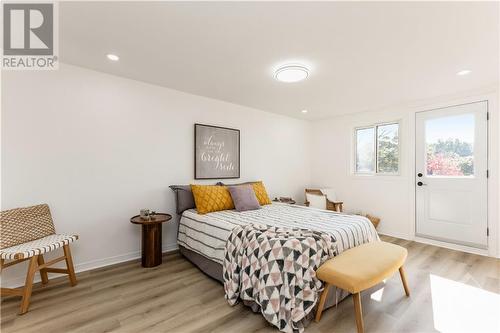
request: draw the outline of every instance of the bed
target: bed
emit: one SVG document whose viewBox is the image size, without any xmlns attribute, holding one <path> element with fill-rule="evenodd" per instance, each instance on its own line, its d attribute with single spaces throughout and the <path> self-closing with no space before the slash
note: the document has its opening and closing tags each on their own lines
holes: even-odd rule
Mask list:
<svg viewBox="0 0 500 333">
<path fill-rule="evenodd" d="M 356 215 L 352 215 L 289 204 L 273 203 L 256 210 L 241 212 L 232 210 L 220 211 L 202 215 L 198 214 L 194 208 L 183 211 L 180 221 L 178 235 L 178 242 L 181 253 L 205 273 L 218 281 L 223 282 L 222 273 L 222 267 L 225 245 L 231 231 L 235 226 L 253 223 L 263 224 L 280 227 L 293 227 L 329 233 L 334 236 L 337 241 L 337 252 L 340 253 L 350 248 L 379 239 L 378 235 L 373 225 L 367 218 Z M 341 289 L 330 293 L 325 307 L 331 307 L 349 294 Z"/>
</svg>

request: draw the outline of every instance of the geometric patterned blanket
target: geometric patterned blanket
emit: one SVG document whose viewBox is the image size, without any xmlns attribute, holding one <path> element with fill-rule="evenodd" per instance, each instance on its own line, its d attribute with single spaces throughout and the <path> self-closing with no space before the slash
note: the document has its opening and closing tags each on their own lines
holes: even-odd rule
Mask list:
<svg viewBox="0 0 500 333">
<path fill-rule="evenodd" d="M 284 228 L 253 224 L 235 227 L 227 241 L 224 253 L 223 272 L 225 296 L 230 305 L 235 305 L 240 299 L 245 304 L 251 306 L 255 312 L 260 311 L 266 320 L 284 332 L 304 332 L 304 320 L 308 313 L 312 311 L 322 290 L 322 283 L 316 277 L 315 271 L 322 263 L 336 254 L 336 241 L 333 236 L 325 233 L 301 229 Z"/>
</svg>

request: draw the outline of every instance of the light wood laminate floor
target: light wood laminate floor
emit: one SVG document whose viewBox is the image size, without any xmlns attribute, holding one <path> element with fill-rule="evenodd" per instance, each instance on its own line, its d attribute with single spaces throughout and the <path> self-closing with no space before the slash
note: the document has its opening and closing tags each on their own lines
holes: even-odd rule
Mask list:
<svg viewBox="0 0 500 333">
<path fill-rule="evenodd" d="M 36 288 L 32 297 L 30 311 L 21 317 L 17 315 L 20 299 L 15 297 L 3 298 L 1 305 L 1 329 L 3 333 L 20 332 L 239 332 L 280 332 L 265 321 L 261 315 L 252 313 L 249 308 L 239 305 L 232 307 L 225 302 L 222 285 L 207 277 L 178 253 L 166 254 L 163 265 L 150 269 L 141 268 L 139 260 L 78 274 L 79 284 L 71 289 L 66 278 L 52 279 L 48 286 Z M 471 331 L 500 331 L 500 260 L 383 236 L 383 239 L 406 247 L 409 251 L 406 269 L 412 294 L 410 298 L 406 298 L 398 274 L 387 280 L 385 285 L 379 285 L 363 293 L 362 299 L 366 332 L 442 332 Z M 336 307 L 325 311 L 320 323 L 310 323 L 305 332 L 356 332 L 352 300 L 349 296 Z"/>
</svg>

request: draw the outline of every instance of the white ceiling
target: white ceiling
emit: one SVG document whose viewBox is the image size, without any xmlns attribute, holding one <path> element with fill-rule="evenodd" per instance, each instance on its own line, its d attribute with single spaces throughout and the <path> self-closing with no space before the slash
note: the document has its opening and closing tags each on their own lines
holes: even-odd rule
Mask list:
<svg viewBox="0 0 500 333">
<path fill-rule="evenodd" d="M 499 2 L 313 2 L 251 2 L 161 2 L 60 2 L 60 61 L 183 91 L 299 118 L 318 119 L 334 115 L 356 112 L 498 84 L 499 62 Z M 272 77 L 273 67 L 288 61 L 299 61 L 312 67 L 307 81 L 291 84 L 276 82 Z M 111 62 L 105 57 L 108 52 L 120 55 L 120 62 Z M 460 77 L 454 74 L 463 69 L 473 70 L 470 75 Z M 310 110 L 307 114 L 300 113 L 302 109 Z"/>
</svg>

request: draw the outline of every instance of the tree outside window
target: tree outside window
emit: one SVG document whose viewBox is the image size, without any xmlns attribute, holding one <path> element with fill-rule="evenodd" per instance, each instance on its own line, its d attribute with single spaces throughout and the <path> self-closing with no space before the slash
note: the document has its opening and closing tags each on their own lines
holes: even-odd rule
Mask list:
<svg viewBox="0 0 500 333">
<path fill-rule="evenodd" d="M 470 177 L 474 175 L 474 146 L 475 118 L 474 114 L 467 113 L 465 114 L 435 118 L 427 120 L 425 124 L 426 164 L 426 176 L 432 176 Z"/>
<path fill-rule="evenodd" d="M 427 144 L 427 175 L 432 176 L 472 176 L 474 172 L 473 155 L 473 147 L 472 143 L 464 142 L 458 139 L 448 139 L 446 140 L 439 140 L 435 143 Z"/>
</svg>

